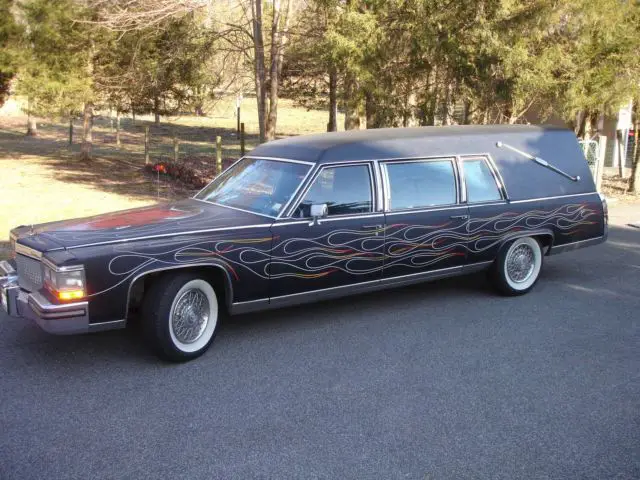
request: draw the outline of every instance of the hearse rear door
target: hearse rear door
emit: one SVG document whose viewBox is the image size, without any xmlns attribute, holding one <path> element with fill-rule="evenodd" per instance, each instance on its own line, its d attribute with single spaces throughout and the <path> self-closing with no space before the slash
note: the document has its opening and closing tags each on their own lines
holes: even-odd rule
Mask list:
<svg viewBox="0 0 640 480">
<path fill-rule="evenodd" d="M 513 205 L 506 211 L 507 195 L 501 176 L 489 156 L 464 156 L 459 158 L 459 165 L 463 190 L 463 199 L 468 204 L 470 217 L 468 227 L 468 263 L 470 267 L 493 261 L 496 257 L 501 243 L 501 238 L 511 230 L 512 219 L 519 212 L 513 212 Z"/>
<path fill-rule="evenodd" d="M 385 263 L 383 276 L 385 281 L 397 278 L 400 284 L 405 280 L 443 276 L 462 270 L 466 260 L 466 234 L 465 229 L 468 219 L 468 207 L 461 203 L 461 190 L 458 179 L 456 158 L 444 158 L 381 161 L 380 165 L 384 188 L 386 221 L 385 236 Z"/>
</svg>

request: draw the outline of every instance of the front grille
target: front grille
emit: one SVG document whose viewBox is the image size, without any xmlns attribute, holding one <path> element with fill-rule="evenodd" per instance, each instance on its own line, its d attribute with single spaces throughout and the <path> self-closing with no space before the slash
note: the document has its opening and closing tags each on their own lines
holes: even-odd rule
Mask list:
<svg viewBox="0 0 640 480">
<path fill-rule="evenodd" d="M 22 255 L 16 255 L 16 265 L 17 269 L 19 286 L 28 291 L 35 291 L 41 289 L 43 285 L 43 271 L 41 261 Z"/>
</svg>

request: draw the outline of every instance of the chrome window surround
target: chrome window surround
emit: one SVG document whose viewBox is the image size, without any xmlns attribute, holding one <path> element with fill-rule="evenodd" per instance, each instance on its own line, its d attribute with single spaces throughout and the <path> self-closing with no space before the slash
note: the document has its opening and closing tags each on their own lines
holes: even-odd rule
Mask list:
<svg viewBox="0 0 640 480">
<path fill-rule="evenodd" d="M 427 211 L 452 207 L 456 207 L 461 201 L 460 173 L 457 160 L 455 156 L 439 156 L 437 157 L 430 157 L 414 159 L 386 160 L 380 160 L 384 185 L 384 189 L 385 193 L 383 211 L 389 213 L 397 214 L 404 213 L 416 213 L 419 211 Z M 427 205 L 411 208 L 399 209 L 395 210 L 391 208 L 391 188 L 387 165 L 392 164 L 417 163 L 437 162 L 435 161 L 448 162 L 451 164 L 454 180 L 455 196 L 456 202 L 447 204 Z"/>
<path fill-rule="evenodd" d="M 374 161 L 367 160 L 355 162 L 335 162 L 323 164 L 318 164 L 317 168 L 313 169 L 314 173 L 310 180 L 307 182 L 305 187 L 297 197 L 296 201 L 287 213 L 284 219 L 293 219 L 295 218 L 291 216 L 300 205 L 308 192 L 324 169 L 329 168 L 341 168 L 362 165 L 366 165 L 369 171 L 369 175 L 371 202 L 371 211 L 360 214 L 353 214 L 333 215 L 321 220 L 324 222 L 331 219 L 359 218 L 365 216 L 370 216 L 379 211 L 379 192 L 377 182 L 379 180 L 373 165 Z M 306 220 L 304 219 L 295 217 L 296 220 Z M 306 217 L 307 222 L 310 217 Z M 374 174 L 376 180 L 374 182 Z"/>
<path fill-rule="evenodd" d="M 303 186 L 311 173 L 314 169 L 315 163 L 311 162 L 273 157 L 257 156 L 245 155 L 225 169 L 210 182 L 191 197 L 194 200 L 222 207 L 253 214 L 273 219 L 277 219 L 281 217 L 296 196 L 301 187 Z M 300 182 L 285 205 L 281 208 L 280 212 L 277 216 L 273 216 L 231 206 L 225 205 L 196 198 L 200 193 L 204 190 L 217 178 L 223 175 L 238 163 L 245 159 L 258 159 L 288 163 L 293 163 L 307 165 L 311 167 Z"/>
<path fill-rule="evenodd" d="M 30 247 L 23 245 L 19 243 L 16 243 L 16 247 L 15 249 L 16 253 L 29 257 L 36 260 L 42 260 L 43 253 Z"/>
<path fill-rule="evenodd" d="M 460 180 L 462 183 L 462 198 L 461 203 L 466 203 L 470 205 L 481 204 L 492 204 L 504 202 L 509 202 L 509 198 L 504 181 L 492 158 L 490 154 L 475 154 L 471 155 L 457 155 L 456 158 L 458 164 Z M 464 170 L 464 161 L 480 160 L 486 163 L 492 175 L 501 198 L 499 200 L 489 201 L 469 202 L 467 195 L 466 180 Z"/>
</svg>

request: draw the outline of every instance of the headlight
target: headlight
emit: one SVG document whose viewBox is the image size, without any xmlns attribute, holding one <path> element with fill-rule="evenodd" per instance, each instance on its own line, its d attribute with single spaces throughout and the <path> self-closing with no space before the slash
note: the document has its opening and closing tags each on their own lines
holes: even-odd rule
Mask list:
<svg viewBox="0 0 640 480">
<path fill-rule="evenodd" d="M 68 270 L 56 270 L 45 264 L 44 267 L 44 283 L 46 288 L 55 296 L 60 300 L 65 301 L 81 299 L 86 296 L 86 283 L 84 269 L 81 265 Z"/>
</svg>

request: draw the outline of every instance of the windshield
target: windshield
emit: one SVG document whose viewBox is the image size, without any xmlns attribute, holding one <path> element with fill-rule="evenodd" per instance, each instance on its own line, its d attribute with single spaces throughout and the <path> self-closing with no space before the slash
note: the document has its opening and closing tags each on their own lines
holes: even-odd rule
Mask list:
<svg viewBox="0 0 640 480">
<path fill-rule="evenodd" d="M 226 206 L 238 208 L 260 214 L 274 217 L 278 216 L 308 172 L 311 166 L 306 164 L 280 161 L 250 158 L 244 158 L 235 164 L 196 195 L 195 198 Z"/>
</svg>

